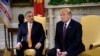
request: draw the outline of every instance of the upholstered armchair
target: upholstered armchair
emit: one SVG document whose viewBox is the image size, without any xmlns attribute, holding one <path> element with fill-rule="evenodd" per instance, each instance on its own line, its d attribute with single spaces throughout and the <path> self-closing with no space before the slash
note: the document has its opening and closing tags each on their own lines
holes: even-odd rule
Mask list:
<svg viewBox="0 0 100 56">
<path fill-rule="evenodd" d="M 81 19 L 82 28 L 83 32 L 83 36 L 81 37 L 84 39 L 82 39 L 85 46 L 85 52 L 82 53 L 78 56 L 100 56 L 100 16 L 92 15 L 88 15 L 90 16 L 83 16 Z"/>
</svg>

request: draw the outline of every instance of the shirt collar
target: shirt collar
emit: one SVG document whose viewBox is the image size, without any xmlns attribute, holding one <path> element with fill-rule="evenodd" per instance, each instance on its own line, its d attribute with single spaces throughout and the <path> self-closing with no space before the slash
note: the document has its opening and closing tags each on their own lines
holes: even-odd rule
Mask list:
<svg viewBox="0 0 100 56">
<path fill-rule="evenodd" d="M 28 26 L 31 24 L 32 27 L 33 23 L 29 23 L 28 21 Z"/>
<path fill-rule="evenodd" d="M 70 18 L 66 23 L 66 25 L 70 25 L 69 24 L 71 20 Z"/>
</svg>

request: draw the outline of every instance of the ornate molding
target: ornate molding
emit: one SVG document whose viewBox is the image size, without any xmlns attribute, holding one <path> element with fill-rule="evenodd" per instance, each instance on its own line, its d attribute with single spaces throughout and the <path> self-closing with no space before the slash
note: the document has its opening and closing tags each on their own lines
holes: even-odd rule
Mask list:
<svg viewBox="0 0 100 56">
<path fill-rule="evenodd" d="M 59 8 L 70 7 L 70 8 L 77 7 L 87 7 L 96 6 L 100 6 L 100 3 L 83 3 L 85 4 L 80 4 L 70 5 L 72 4 L 68 5 L 64 4 L 65 5 L 48 5 L 44 7 L 48 9 L 51 8 Z"/>
</svg>

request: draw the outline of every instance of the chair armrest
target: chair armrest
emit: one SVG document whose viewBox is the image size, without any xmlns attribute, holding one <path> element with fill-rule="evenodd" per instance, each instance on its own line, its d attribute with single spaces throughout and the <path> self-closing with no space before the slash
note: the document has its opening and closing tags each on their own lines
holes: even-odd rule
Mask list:
<svg viewBox="0 0 100 56">
<path fill-rule="evenodd" d="M 90 44 L 89 49 L 93 49 L 99 47 L 100 47 L 100 42 L 95 42 Z"/>
</svg>

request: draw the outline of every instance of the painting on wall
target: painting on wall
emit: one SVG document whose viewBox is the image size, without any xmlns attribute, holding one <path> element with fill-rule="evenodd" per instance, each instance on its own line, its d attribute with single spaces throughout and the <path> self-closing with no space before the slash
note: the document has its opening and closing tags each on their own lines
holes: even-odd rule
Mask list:
<svg viewBox="0 0 100 56">
<path fill-rule="evenodd" d="M 22 7 L 33 6 L 33 0 L 10 0 L 11 2 L 11 6 L 14 7 Z"/>
</svg>

